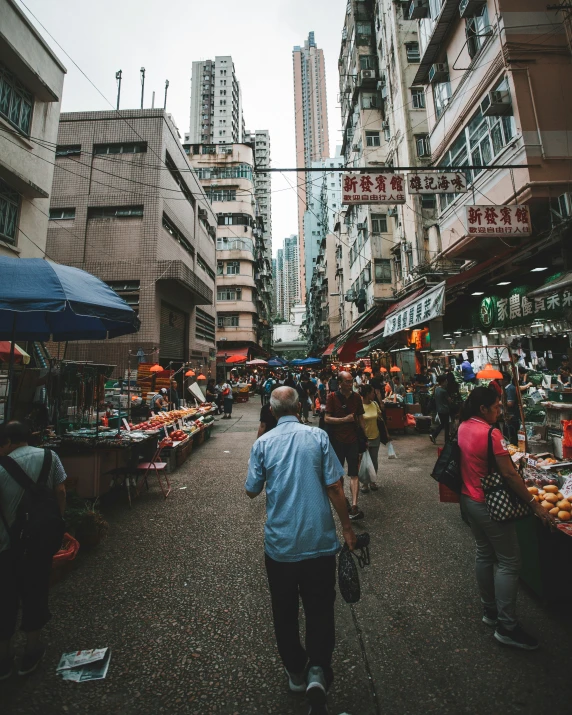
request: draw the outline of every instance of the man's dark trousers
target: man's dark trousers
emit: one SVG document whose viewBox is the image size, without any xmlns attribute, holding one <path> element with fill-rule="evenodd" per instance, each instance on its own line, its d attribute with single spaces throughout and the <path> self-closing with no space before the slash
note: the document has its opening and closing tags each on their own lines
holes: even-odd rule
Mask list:
<svg viewBox="0 0 572 715">
<path fill-rule="evenodd" d="M 450 413 L 438 413 L 439 423 L 436 428 L 433 432 L 433 437 L 436 438 L 440 433 L 443 428 L 445 432 L 445 442 L 448 442 L 450 439 Z"/>
<path fill-rule="evenodd" d="M 335 588 L 336 560 L 335 555 L 318 557 L 295 562 L 278 562 L 265 555 L 266 568 L 271 596 L 275 631 L 279 653 L 284 665 L 289 672 L 300 673 L 304 670 L 307 664 L 311 667 L 318 666 L 323 669 L 328 687 L 334 678 L 331 664 L 335 641 L 334 605 L 336 594 Z M 304 607 L 306 626 L 305 649 L 301 646 L 299 634 L 299 599 L 300 595 Z"/>
</svg>

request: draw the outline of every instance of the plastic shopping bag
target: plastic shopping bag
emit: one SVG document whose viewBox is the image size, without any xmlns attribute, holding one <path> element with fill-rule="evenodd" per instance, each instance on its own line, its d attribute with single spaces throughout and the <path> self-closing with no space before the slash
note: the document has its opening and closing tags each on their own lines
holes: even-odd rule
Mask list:
<svg viewBox="0 0 572 715">
<path fill-rule="evenodd" d="M 397 457 L 395 450 L 393 446 L 393 443 L 390 441 L 387 445 L 388 459 L 396 459 Z"/>
<path fill-rule="evenodd" d="M 362 484 L 367 485 L 372 481 L 374 481 L 376 477 L 375 467 L 374 467 L 369 451 L 366 450 L 362 455 L 360 467 L 358 475 L 359 480 Z"/>
</svg>

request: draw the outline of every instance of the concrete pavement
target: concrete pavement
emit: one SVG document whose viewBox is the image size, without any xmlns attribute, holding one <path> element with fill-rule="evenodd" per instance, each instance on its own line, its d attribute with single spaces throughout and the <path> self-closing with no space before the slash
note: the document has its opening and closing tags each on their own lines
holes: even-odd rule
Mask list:
<svg viewBox="0 0 572 715">
<path fill-rule="evenodd" d="M 263 560 L 264 497 L 250 502 L 243 489 L 249 451 L 255 438 L 260 404 L 258 398 L 245 405 L 235 405 L 233 420 L 217 422 L 212 439 L 196 450 L 174 476 L 174 490 L 166 502 L 155 485 L 129 508 L 122 499 L 104 509 L 111 527 L 107 541 L 79 559 L 76 570 L 51 590 L 52 621 L 45 630 L 50 647 L 38 672 L 0 683 L 0 712 L 13 715 L 198 713 L 249 715 L 256 713 L 306 714 L 305 698 L 289 693 L 276 651 Z M 549 609 L 521 589 L 519 617 L 541 639 L 542 649 L 530 654 L 502 648 L 483 623 L 473 573 L 473 541 L 454 504 L 439 504 L 436 484 L 428 475 L 437 453 L 425 435 L 394 438 L 398 459 L 390 462 L 381 446 L 379 492 L 360 496 L 366 518 L 355 529 L 371 533 L 371 566 L 361 573 L 362 601 L 352 608 L 337 597 L 337 643 L 334 666 L 336 678 L 330 697 L 330 713 L 358 715 L 490 714 L 511 713 L 563 715 L 572 712 L 568 683 L 572 664 L 572 623 L 567 613 Z M 112 661 L 105 681 L 79 684 L 58 681 L 54 672 L 63 651 L 111 646 Z"/>
</svg>

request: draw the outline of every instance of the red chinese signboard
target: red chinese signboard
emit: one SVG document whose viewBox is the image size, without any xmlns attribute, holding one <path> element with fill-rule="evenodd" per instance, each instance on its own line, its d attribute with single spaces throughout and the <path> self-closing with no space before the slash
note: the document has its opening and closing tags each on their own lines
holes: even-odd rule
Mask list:
<svg viewBox="0 0 572 715">
<path fill-rule="evenodd" d="M 402 174 L 384 173 L 376 173 L 372 174 L 342 174 L 342 204 L 405 204 L 405 178 Z"/>
<path fill-rule="evenodd" d="M 423 172 L 421 173 L 408 173 L 407 178 L 408 194 L 435 194 L 458 193 L 463 193 L 467 191 L 467 182 L 464 173 L 435 173 Z"/>
<path fill-rule="evenodd" d="M 476 205 L 472 206 L 465 206 L 466 224 L 468 235 L 520 235 L 529 236 L 532 231 L 529 210 L 528 206 L 522 205 L 496 206 L 484 205 Z"/>
</svg>

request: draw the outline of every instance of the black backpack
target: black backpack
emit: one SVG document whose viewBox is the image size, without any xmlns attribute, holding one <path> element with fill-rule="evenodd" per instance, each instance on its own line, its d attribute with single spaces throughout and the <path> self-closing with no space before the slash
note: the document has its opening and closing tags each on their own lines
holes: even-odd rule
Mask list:
<svg viewBox="0 0 572 715">
<path fill-rule="evenodd" d="M 43 464 L 37 484 L 32 480 L 15 460 L 10 457 L 0 457 L 0 466 L 25 490 L 17 508 L 15 520 L 10 528 L 4 515 L 0 509 L 0 516 L 8 533 L 12 549 L 19 555 L 48 555 L 53 556 L 61 547 L 65 531 L 65 523 L 62 517 L 55 492 L 46 485 L 52 464 L 52 452 L 45 448 Z"/>
</svg>

